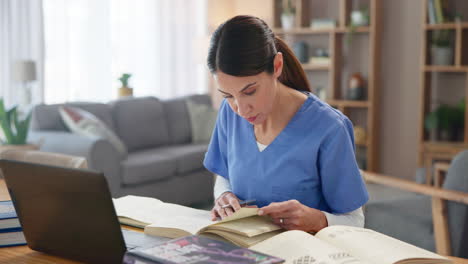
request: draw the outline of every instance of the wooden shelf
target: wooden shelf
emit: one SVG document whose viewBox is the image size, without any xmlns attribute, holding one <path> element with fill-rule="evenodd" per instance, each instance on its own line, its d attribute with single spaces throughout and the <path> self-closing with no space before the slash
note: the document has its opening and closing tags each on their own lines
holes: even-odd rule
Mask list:
<svg viewBox="0 0 468 264">
<path fill-rule="evenodd" d="M 427 65 L 424 67 L 424 71 L 429 72 L 468 72 L 468 66 L 447 66 L 431 65 Z"/>
<path fill-rule="evenodd" d="M 468 149 L 468 144 L 463 142 L 463 141 L 456 142 L 438 141 L 425 141 L 424 143 L 424 147 L 428 150 L 435 150 L 433 151 L 444 149 L 458 148 L 463 149 Z"/>
<path fill-rule="evenodd" d="M 426 24 L 425 27 L 426 30 L 435 30 L 452 29 L 457 29 L 458 27 L 463 28 L 468 28 L 468 23 L 466 22 L 462 22 L 464 23 L 452 23 L 434 24 Z"/>
<path fill-rule="evenodd" d="M 313 35 L 314 34 L 322 34 L 343 33 L 350 33 L 352 29 L 346 28 L 341 28 L 319 29 L 314 29 L 306 27 L 297 27 L 299 28 L 294 28 L 289 30 L 285 30 L 281 28 L 275 28 L 273 31 L 277 34 L 298 34 L 298 35 L 302 34 L 306 35 L 309 34 Z M 370 27 L 357 27 L 354 31 L 354 33 L 369 33 L 370 31 Z"/>
<path fill-rule="evenodd" d="M 370 143 L 366 141 L 364 144 L 360 144 L 356 143 L 354 144 L 358 147 L 366 147 L 366 148 L 370 146 Z"/>
<path fill-rule="evenodd" d="M 302 64 L 302 66 L 304 70 L 313 71 L 329 71 L 331 66 L 329 65 L 322 65 L 306 64 Z"/>
<path fill-rule="evenodd" d="M 354 31 L 354 33 L 370 33 L 370 27 L 366 26 L 367 27 L 357 27 Z M 338 28 L 334 31 L 337 33 L 350 33 L 353 31 L 349 28 Z"/>
<path fill-rule="evenodd" d="M 296 15 L 294 23 L 297 27 L 287 30 L 281 28 L 281 15 L 283 6 L 281 0 L 272 0 L 273 6 L 273 30 L 277 35 L 281 35 L 289 45 L 293 46 L 296 41 L 303 41 L 308 45 L 313 54 L 314 49 L 320 48 L 327 49 L 330 55 L 330 65 L 313 65 L 306 63 L 301 65 L 308 75 L 317 72 L 323 72 L 327 74 L 320 74 L 319 78 L 310 82 L 315 86 L 327 87 L 327 96 L 331 99 L 326 102 L 348 116 L 355 125 L 366 127 L 367 142 L 357 146 L 366 148 L 365 153 L 359 157 L 366 166 L 365 170 L 379 172 L 379 109 L 373 106 L 379 105 L 380 59 L 380 35 L 382 31 L 382 0 L 366 0 L 369 10 L 369 26 L 350 28 L 352 5 L 352 0 L 336 0 L 337 4 L 331 3 L 336 1 L 320 1 L 320 6 L 329 5 L 328 11 L 334 8 L 333 12 L 326 12 L 318 11 L 318 1 L 302 0 L 295 0 L 296 6 Z M 367 101 L 361 101 L 343 100 L 347 81 L 349 77 L 347 72 L 352 70 L 354 72 L 360 72 L 367 77 L 366 83 Z M 317 18 L 329 18 L 336 21 L 335 26 L 323 29 L 313 29 L 309 26 L 311 21 Z M 353 68 L 344 62 L 351 53 L 355 53 L 367 62 L 368 67 L 357 66 Z M 345 51 L 345 42 L 349 33 L 364 37 L 361 39 L 369 45 L 351 45 Z"/>
<path fill-rule="evenodd" d="M 365 108 L 369 107 L 369 102 L 367 101 L 362 101 L 344 100 L 327 100 L 327 103 L 331 105 L 332 106 L 347 108 Z"/>
<path fill-rule="evenodd" d="M 420 57 L 420 87 L 419 100 L 420 104 L 419 111 L 419 124 L 418 139 L 419 143 L 418 160 L 418 165 L 425 167 L 427 172 L 431 171 L 432 164 L 434 160 L 441 159 L 451 160 L 456 153 L 468 148 L 468 108 L 465 112 L 465 122 L 462 134 L 462 140 L 458 142 L 429 141 L 430 136 L 425 127 L 425 120 L 429 113 L 435 110 L 435 107 L 444 101 L 445 98 L 442 89 L 445 85 L 456 86 L 450 89 L 457 89 L 465 94 L 465 104 L 468 104 L 468 64 L 467 66 L 468 50 L 466 31 L 468 28 L 468 22 L 456 22 L 433 24 L 428 24 L 429 21 L 428 10 L 430 0 L 424 0 L 422 6 L 421 28 Z M 432 39 L 431 30 L 449 30 L 453 31 L 452 41 L 453 57 L 453 65 L 430 65 L 428 61 L 432 61 L 431 52 L 431 43 Z M 431 81 L 434 73 L 462 73 L 467 76 L 461 76 L 465 79 L 463 86 L 459 83 L 455 84 L 446 80 L 449 78 L 439 78 L 438 82 Z M 452 7 L 446 7 L 451 10 L 444 10 L 442 15 L 446 17 L 447 12 L 455 12 L 456 7 L 452 5 Z M 425 177 L 430 178 L 429 172 Z"/>
</svg>

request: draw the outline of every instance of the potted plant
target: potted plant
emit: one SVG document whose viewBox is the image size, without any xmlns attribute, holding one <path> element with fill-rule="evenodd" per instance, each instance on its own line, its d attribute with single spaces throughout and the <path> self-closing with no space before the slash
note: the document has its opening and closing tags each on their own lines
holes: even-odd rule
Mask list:
<svg viewBox="0 0 468 264">
<path fill-rule="evenodd" d="M 437 30 L 433 32 L 431 44 L 431 56 L 433 65 L 453 65 L 453 59 L 452 36 L 450 30 Z"/>
<path fill-rule="evenodd" d="M 295 8 L 292 2 L 292 0 L 284 0 L 282 1 L 282 5 L 281 24 L 283 29 L 288 30 L 293 28 L 294 27 L 295 15 Z"/>
<path fill-rule="evenodd" d="M 357 9 L 352 11 L 350 16 L 350 20 L 349 31 L 346 35 L 346 44 L 350 45 L 352 41 L 353 36 L 356 32 L 358 27 L 370 26 L 369 25 L 370 21 L 369 8 L 367 7 L 361 7 Z"/>
<path fill-rule="evenodd" d="M 132 96 L 133 94 L 133 89 L 129 87 L 128 88 L 128 83 L 129 79 L 132 75 L 128 73 L 125 73 L 117 80 L 121 81 L 122 85 L 118 90 L 118 96 L 121 97 L 125 97 Z"/>
<path fill-rule="evenodd" d="M 17 110 L 17 105 L 8 110 L 5 109 L 4 101 L 0 97 L 0 125 L 3 133 L 3 137 L 0 141 L 2 145 L 0 149 L 2 150 L 15 148 L 26 149 L 39 149 L 36 145 L 31 144 L 27 144 L 27 139 L 30 121 L 31 119 L 31 112 L 28 113 L 24 119 L 21 119 Z"/>
<path fill-rule="evenodd" d="M 447 141 L 455 140 L 459 140 L 463 130 L 464 124 L 465 104 L 464 99 L 455 107 L 443 104 L 438 107 L 433 111 L 426 116 L 425 121 L 425 127 L 430 135 L 430 140 L 434 141 L 438 140 Z"/>
</svg>

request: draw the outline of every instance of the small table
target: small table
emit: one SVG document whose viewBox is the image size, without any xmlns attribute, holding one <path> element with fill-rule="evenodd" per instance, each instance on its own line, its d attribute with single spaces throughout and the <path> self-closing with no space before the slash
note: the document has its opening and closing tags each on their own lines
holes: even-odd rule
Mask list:
<svg viewBox="0 0 468 264">
<path fill-rule="evenodd" d="M 39 252 L 32 250 L 27 246 L 16 246 L 14 247 L 10 247 L 0 248 L 0 263 L 19 264 L 38 264 L 36 263 L 45 264 L 53 264 L 57 263 L 70 264 L 76 264 L 81 262 L 69 260 Z M 0 178 L 0 200 L 9 200 L 10 198 L 4 180 Z M 456 264 L 468 264 L 468 259 L 464 259 L 453 257 L 447 257 L 450 259 Z M 143 232 L 143 230 L 141 229 L 125 226 L 121 226 L 125 228 L 136 231 Z"/>
</svg>

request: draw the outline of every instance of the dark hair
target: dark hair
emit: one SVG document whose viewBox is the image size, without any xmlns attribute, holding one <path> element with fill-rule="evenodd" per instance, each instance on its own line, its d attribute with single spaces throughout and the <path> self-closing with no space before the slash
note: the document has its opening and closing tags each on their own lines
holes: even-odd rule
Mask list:
<svg viewBox="0 0 468 264">
<path fill-rule="evenodd" d="M 283 70 L 279 80 L 283 84 L 296 90 L 311 91 L 306 75 L 300 63 L 286 43 L 275 35 L 265 22 L 259 18 L 251 16 L 236 16 L 223 23 L 216 29 L 211 38 L 207 61 L 210 72 L 214 74 L 219 70 L 227 74 L 235 76 L 250 76 L 258 74 L 265 71 L 271 75 L 274 71 L 274 56 L 280 51 L 283 55 Z"/>
</svg>

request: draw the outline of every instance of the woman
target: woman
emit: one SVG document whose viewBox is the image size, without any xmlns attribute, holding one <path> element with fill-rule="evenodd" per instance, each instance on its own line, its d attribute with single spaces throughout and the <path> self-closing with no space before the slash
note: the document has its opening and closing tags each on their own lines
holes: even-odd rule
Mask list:
<svg viewBox="0 0 468 264">
<path fill-rule="evenodd" d="M 301 65 L 284 42 L 275 35 L 262 19 L 249 16 L 237 16 L 220 25 L 212 36 L 208 57 L 208 66 L 215 79 L 219 91 L 226 98 L 221 104 L 215 128 L 204 161 L 204 166 L 218 176 L 215 186 L 215 205 L 212 210 L 212 218 L 225 217 L 240 209 L 239 200 L 255 199 L 260 215 L 269 215 L 275 223 L 286 229 L 296 229 L 308 232 L 316 232 L 329 225 L 340 224 L 363 226 L 364 219 L 361 207 L 368 201 L 368 195 L 355 160 L 354 149 L 353 127 L 348 118 L 311 94 L 309 85 Z"/>
</svg>

